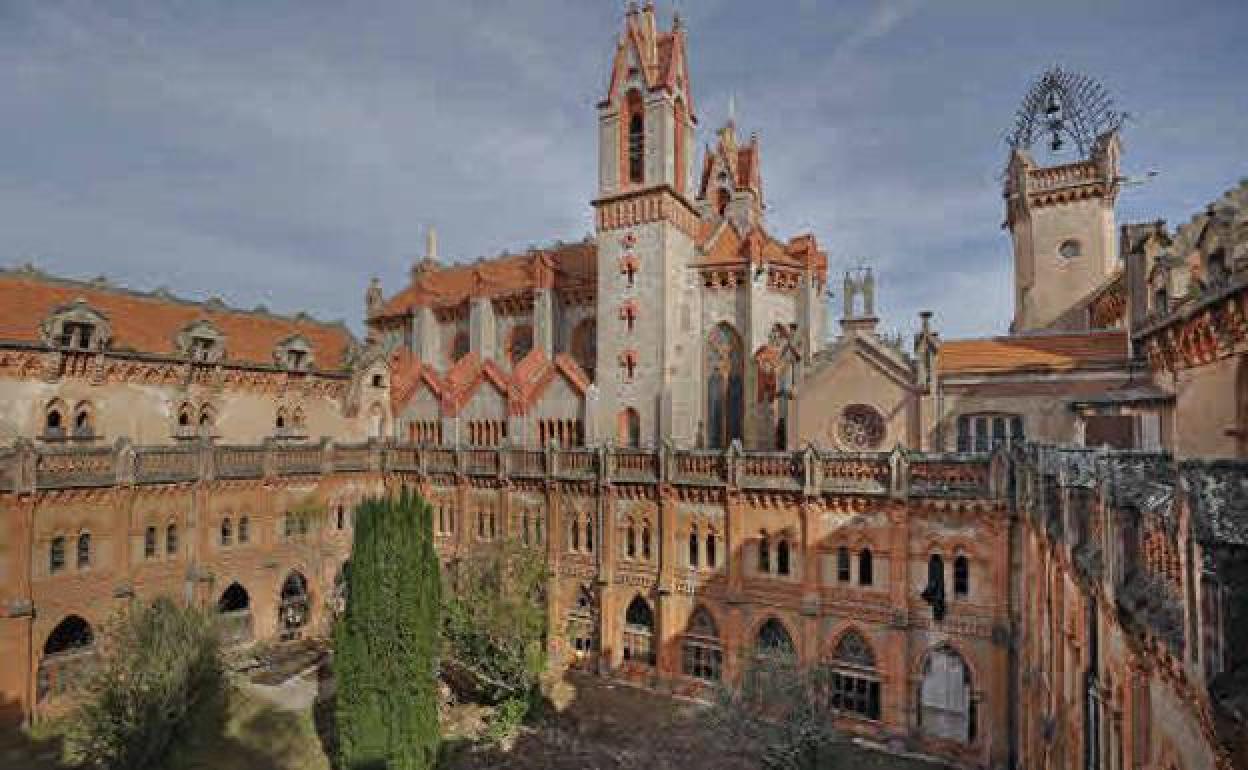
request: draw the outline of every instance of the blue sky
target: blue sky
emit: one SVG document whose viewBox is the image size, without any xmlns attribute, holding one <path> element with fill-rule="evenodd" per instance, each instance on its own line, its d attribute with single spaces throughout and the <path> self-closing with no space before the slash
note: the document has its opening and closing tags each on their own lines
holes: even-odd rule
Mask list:
<svg viewBox="0 0 1248 770">
<path fill-rule="evenodd" d="M 601 98 L 624 4 L 618 0 L 319 2 L 248 1 L 80 2 L 0 0 L 0 264 L 34 263 L 53 272 L 85 278 L 101 274 L 136 288 L 170 287 L 180 294 L 345 319 L 358 331 L 367 280 L 376 274 L 393 293 L 422 249 L 424 227 L 437 224 L 443 257 L 467 260 L 590 233 L 595 176 L 596 101 Z M 833 273 L 862 261 L 877 268 L 885 327 L 910 332 L 917 310 L 929 308 L 946 337 L 1002 332 L 1010 319 L 1010 262 L 998 182 L 1014 108 L 1035 76 L 1055 63 L 1099 78 L 1134 119 L 1125 128 L 1126 173 L 1161 172 L 1147 184 L 1128 188 L 1119 204 L 1119 221 L 1161 218 L 1181 222 L 1248 173 L 1247 2 L 1013 2 L 1009 0 L 770 0 L 681 0 L 691 45 L 691 79 L 703 142 L 722 121 L 735 94 L 739 129 L 760 133 L 769 223 L 782 237 L 812 228 L 829 254 Z M 673 5 L 658 4 L 665 23 Z"/>
</svg>

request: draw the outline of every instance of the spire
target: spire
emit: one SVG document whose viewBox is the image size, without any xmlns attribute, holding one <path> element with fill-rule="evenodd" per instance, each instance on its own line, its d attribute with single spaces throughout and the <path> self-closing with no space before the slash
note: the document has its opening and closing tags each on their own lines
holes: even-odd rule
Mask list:
<svg viewBox="0 0 1248 770">
<path fill-rule="evenodd" d="M 427 227 L 426 238 L 426 249 L 425 258 L 431 260 L 437 260 L 438 256 L 437 251 L 437 239 L 436 228 L 432 225 Z"/>
</svg>

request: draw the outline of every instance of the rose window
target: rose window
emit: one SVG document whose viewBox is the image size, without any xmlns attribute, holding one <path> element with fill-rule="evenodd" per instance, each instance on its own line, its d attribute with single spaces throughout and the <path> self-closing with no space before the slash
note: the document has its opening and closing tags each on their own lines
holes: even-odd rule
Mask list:
<svg viewBox="0 0 1248 770">
<path fill-rule="evenodd" d="M 869 406 L 859 404 L 846 407 L 842 413 L 837 430 L 840 441 L 846 449 L 857 450 L 868 450 L 878 448 L 884 439 L 885 431 L 884 419 L 877 410 Z"/>
</svg>

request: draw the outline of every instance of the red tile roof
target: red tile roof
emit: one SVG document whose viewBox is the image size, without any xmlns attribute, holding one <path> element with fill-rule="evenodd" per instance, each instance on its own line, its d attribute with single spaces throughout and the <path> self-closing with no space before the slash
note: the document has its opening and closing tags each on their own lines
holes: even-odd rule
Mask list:
<svg viewBox="0 0 1248 770">
<path fill-rule="evenodd" d="M 1080 368 L 1107 365 L 1126 365 L 1128 356 L 1126 333 L 1121 331 L 1042 335 L 1022 335 L 979 339 L 953 340 L 943 343 L 939 349 L 937 365 L 939 373 L 1000 373 L 1016 371 L 1068 371 Z"/>
<path fill-rule="evenodd" d="M 274 349 L 286 339 L 299 333 L 310 342 L 315 369 L 332 371 L 341 368 L 353 337 L 344 325 L 229 308 L 214 302 L 200 303 L 159 295 L 54 278 L 28 270 L 0 270 L 0 340 L 28 343 L 42 343 L 41 324 L 56 309 L 80 299 L 107 318 L 112 330 L 110 349 L 161 355 L 178 355 L 176 337 L 188 325 L 201 319 L 211 322 L 225 336 L 226 362 L 272 365 Z"/>
</svg>

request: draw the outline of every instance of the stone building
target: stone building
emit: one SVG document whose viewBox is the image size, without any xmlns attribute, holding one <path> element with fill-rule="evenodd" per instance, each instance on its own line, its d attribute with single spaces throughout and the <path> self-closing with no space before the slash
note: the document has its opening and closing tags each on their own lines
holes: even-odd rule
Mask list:
<svg viewBox="0 0 1248 770">
<path fill-rule="evenodd" d="M 910 346 L 878 332 L 875 276 L 866 268 L 843 275 L 840 335 L 825 340 L 826 257 L 811 235 L 776 239 L 765 223 L 760 143 L 726 124 L 696 163 L 691 83 L 680 22 L 663 31 L 650 4 L 627 12 L 599 113 L 594 237 L 467 264 L 441 264 L 433 234 L 407 285 L 388 296 L 375 280 L 366 293 L 367 344 L 357 347 L 343 327 L 51 278 L 28 270 L 0 273 L 0 438 L 0 514 L 7 548 L 0 551 L 0 654 L 23 663 L 0 672 L 0 702 L 15 719 L 56 711 L 66 684 L 91 660 L 94 630 L 124 601 L 164 593 L 223 612 L 239 642 L 321 633 L 349 555 L 352 503 L 368 494 L 414 486 L 432 503 L 438 553 L 449 562 L 484 544 L 510 537 L 545 554 L 551 654 L 557 663 L 693 696 L 717 681 L 736 681 L 750 661 L 778 657 L 829 671 L 828 716 L 846 730 L 976 767 L 1227 769 L 1243 731 L 1246 619 L 1239 596 L 1248 570 L 1248 251 L 1244 185 L 1171 234 L 1162 223 L 1116 226 L 1120 147 L 1114 130 L 1099 135 L 1078 160 L 1046 167 L 1018 145 L 1009 153 L 1003 193 L 1015 267 L 1015 314 L 1009 335 L 945 341 L 926 312 Z"/>
</svg>

